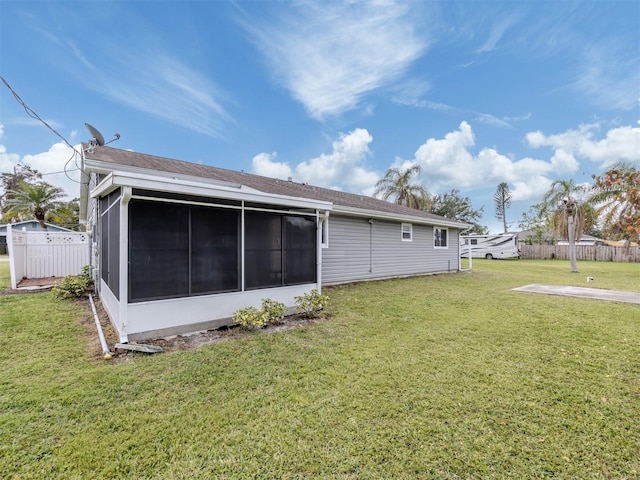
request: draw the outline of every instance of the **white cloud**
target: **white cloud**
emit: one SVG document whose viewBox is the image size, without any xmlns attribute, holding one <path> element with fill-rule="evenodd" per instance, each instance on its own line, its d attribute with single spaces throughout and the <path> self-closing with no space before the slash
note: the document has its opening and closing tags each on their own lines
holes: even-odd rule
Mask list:
<svg viewBox="0 0 640 480">
<path fill-rule="evenodd" d="M 539 131 L 526 134 L 526 142 L 533 148 L 548 146 L 553 147 L 553 153 L 548 160 L 526 157 L 519 159 L 510 158 L 491 148 L 483 148 L 475 155 L 471 150 L 475 145 L 475 135 L 470 125 L 466 122 L 462 122 L 457 130 L 446 134 L 442 139 L 431 138 L 418 148 L 413 159 L 402 163 L 403 168 L 415 163 L 422 167 L 422 181 L 432 192 L 444 188 L 471 188 L 504 181 L 508 182 L 513 188 L 513 201 L 539 199 L 549 187 L 552 178 L 564 177 L 576 172 L 580 167 L 578 157 L 608 165 L 620 160 L 638 161 L 640 157 L 640 128 L 620 127 L 608 131 L 604 139 L 598 141 L 593 139 L 594 125 L 582 126 L 577 130 L 570 130 L 560 134 L 548 136 Z"/>
<path fill-rule="evenodd" d="M 537 175 L 539 176 L 532 177 L 526 180 L 521 180 L 513 182 L 511 191 L 512 195 L 512 199 L 514 202 L 530 200 L 537 200 L 541 199 L 551 186 L 552 180 L 542 175 Z"/>
<path fill-rule="evenodd" d="M 44 15 L 33 21 L 31 28 L 47 38 L 47 44 L 55 49 L 56 67 L 65 69 L 68 75 L 99 96 L 106 97 L 126 106 L 190 130 L 213 137 L 222 137 L 225 132 L 225 126 L 232 120 L 220 103 L 226 100 L 226 94 L 195 65 L 189 63 L 183 51 L 171 52 L 172 44 L 165 45 L 164 33 L 153 28 L 142 18 L 113 4 L 108 6 L 96 4 L 91 8 L 83 10 L 81 18 L 77 11 L 58 7 L 56 15 L 65 15 L 68 22 L 73 23 L 74 27 L 65 29 L 64 34 L 55 35 L 59 28 L 42 22 L 55 22 L 56 16 Z M 114 42 L 112 25 L 116 17 L 120 23 L 120 32 L 127 32 L 118 42 Z M 134 48 L 121 48 L 122 43 Z"/>
<path fill-rule="evenodd" d="M 508 122 L 491 114 L 481 113 L 476 116 L 476 121 L 487 125 L 500 127 L 504 128 L 508 128 L 512 126 Z"/>
<path fill-rule="evenodd" d="M 285 18 L 244 25 L 254 35 L 255 43 L 267 59 L 276 81 L 284 85 L 299 102 L 303 104 L 309 115 L 317 119 L 340 114 L 358 106 L 363 96 L 372 91 L 391 84 L 402 76 L 412 62 L 422 55 L 427 46 L 427 41 L 416 34 L 415 17 L 407 4 L 391 2 L 313 2 L 309 1 L 290 5 Z"/>
<path fill-rule="evenodd" d="M 219 102 L 219 89 L 210 81 L 198 72 L 182 62 L 165 54 L 150 51 L 141 56 L 137 51 L 135 56 L 119 55 L 120 69 L 113 70 L 119 72 L 111 75 L 102 75 L 98 78 L 92 78 L 88 86 L 98 92 L 106 95 L 127 106 L 163 119 L 191 130 L 210 136 L 222 136 L 224 131 L 223 123 L 231 120 Z"/>
<path fill-rule="evenodd" d="M 635 163 L 640 163 L 640 128 L 628 126 L 617 127 L 607 131 L 605 137 L 599 140 L 595 139 L 595 134 L 601 129 L 599 124 L 582 125 L 576 130 L 569 130 L 563 133 L 548 136 L 540 131 L 527 133 L 526 140 L 532 148 L 539 148 L 545 146 L 551 147 L 555 151 L 554 156 L 561 163 L 566 163 L 566 158 L 577 157 L 598 163 L 602 167 L 606 167 L 620 161 L 625 161 Z"/>
<path fill-rule="evenodd" d="M 278 162 L 274 161 L 278 153 L 275 152 L 271 154 L 265 153 L 261 153 L 255 156 L 252 160 L 252 172 L 264 176 L 274 178 L 287 179 L 292 176 L 292 171 L 289 165 L 283 162 Z"/>
<path fill-rule="evenodd" d="M 430 138 L 415 151 L 414 159 L 405 163 L 410 164 L 416 163 L 422 167 L 423 180 L 428 184 L 439 183 L 456 185 L 456 189 L 471 186 L 478 177 L 484 175 L 477 170 L 484 168 L 475 161 L 473 155 L 468 151 L 468 147 L 472 147 L 475 143 L 473 131 L 468 123 L 463 121 L 456 131 L 447 133 L 443 139 Z"/>
<path fill-rule="evenodd" d="M 66 192 L 69 198 L 67 200 L 80 196 L 80 173 L 75 163 L 72 150 L 64 142 L 53 144 L 48 151 L 30 155 L 21 156 L 17 154 L 7 152 L 6 146 L 0 144 L 0 172 L 13 172 L 14 166 L 20 164 L 29 166 L 37 170 L 43 174 L 43 181 L 61 188 Z M 3 128 L 0 124 L 0 139 L 3 134 Z M 79 163 L 80 159 L 76 157 Z"/>
<path fill-rule="evenodd" d="M 79 155 L 74 153 L 72 149 L 65 144 L 61 142 L 52 145 L 48 151 L 30 155 L 25 155 L 21 162 L 36 169 L 43 174 L 43 180 L 53 185 L 63 188 L 69 197 L 69 199 L 79 197 L 80 195 L 80 173 L 79 169 L 80 159 Z M 75 147 L 79 151 L 79 145 Z"/>
<path fill-rule="evenodd" d="M 582 63 L 577 71 L 576 80 L 570 85 L 581 91 L 590 102 L 601 107 L 613 110 L 629 110 L 635 107 L 640 79 L 640 62 L 637 47 L 633 49 L 614 41 L 608 41 L 604 43 L 597 42 L 581 47 Z"/>
<path fill-rule="evenodd" d="M 373 191 L 373 186 L 379 178 L 378 174 L 370 170 L 363 163 L 370 151 L 369 146 L 373 139 L 367 130 L 358 128 L 347 134 L 341 134 L 338 140 L 334 141 L 332 145 L 332 152 L 302 162 L 291 168 L 287 163 L 274 161 L 276 154 L 260 153 L 253 158 L 253 173 L 280 178 L 292 177 L 297 181 L 309 183 L 314 185 L 340 189 L 344 186 L 346 190 L 360 193 L 369 194 Z"/>
<path fill-rule="evenodd" d="M 574 155 L 570 152 L 562 149 L 557 149 L 551 159 L 551 163 L 553 167 L 554 172 L 561 174 L 566 173 L 573 173 L 579 169 L 579 164 Z"/>
<path fill-rule="evenodd" d="M 476 50 L 476 53 L 483 53 L 492 51 L 498 47 L 498 45 L 510 27 L 511 28 L 516 22 L 516 18 L 512 16 L 499 19 L 491 26 L 491 30 L 488 38 L 481 47 Z"/>
<path fill-rule="evenodd" d="M 433 193 L 446 189 L 465 189 L 482 188 L 504 181 L 510 185 L 514 201 L 538 201 L 548 189 L 553 179 L 565 178 L 578 171 L 580 158 L 598 161 L 608 165 L 620 159 L 637 160 L 640 153 L 639 135 L 640 128 L 620 127 L 609 130 L 602 140 L 593 139 L 594 125 L 582 126 L 578 129 L 548 136 L 539 131 L 531 132 L 526 135 L 526 141 L 533 149 L 551 145 L 553 152 L 548 159 L 526 157 L 515 159 L 500 153 L 495 148 L 483 148 L 477 153 L 472 152 L 477 139 L 469 122 L 463 121 L 456 130 L 449 132 L 442 138 L 428 138 L 416 151 L 413 158 L 409 160 L 397 159 L 393 166 L 405 168 L 418 163 L 422 168 L 421 177 L 417 179 Z M 369 154 L 372 137 L 366 129 L 356 129 L 348 134 L 343 134 L 333 143 L 331 152 L 300 163 L 292 167 L 288 163 L 276 161 L 276 154 L 259 153 L 253 160 L 253 173 L 280 178 L 291 176 L 297 181 L 371 195 L 380 176 L 363 163 Z"/>
</svg>

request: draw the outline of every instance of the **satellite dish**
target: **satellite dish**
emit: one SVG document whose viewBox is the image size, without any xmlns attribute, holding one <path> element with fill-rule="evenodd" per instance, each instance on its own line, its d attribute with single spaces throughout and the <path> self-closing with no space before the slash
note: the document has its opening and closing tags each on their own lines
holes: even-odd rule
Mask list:
<svg viewBox="0 0 640 480">
<path fill-rule="evenodd" d="M 99 146 L 103 146 L 105 145 L 105 141 L 103 135 L 95 128 L 91 125 L 85 122 L 85 126 L 89 132 L 92 136 L 93 141 Z"/>
</svg>

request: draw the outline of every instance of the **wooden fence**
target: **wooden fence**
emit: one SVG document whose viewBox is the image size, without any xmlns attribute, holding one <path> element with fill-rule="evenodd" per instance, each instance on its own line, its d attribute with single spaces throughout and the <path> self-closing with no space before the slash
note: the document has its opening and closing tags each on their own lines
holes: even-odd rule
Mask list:
<svg viewBox="0 0 640 480">
<path fill-rule="evenodd" d="M 577 260 L 605 261 L 622 262 L 640 262 L 640 247 L 623 247 L 583 245 L 576 245 L 576 254 Z M 532 245 L 522 244 L 519 246 L 521 259 L 569 259 L 569 246 L 565 245 L 546 245 L 534 244 Z"/>
<path fill-rule="evenodd" d="M 11 284 L 14 290 L 22 279 L 54 277 L 62 277 L 68 275 L 77 275 L 81 273 L 84 266 L 89 264 L 89 239 L 87 233 L 81 232 L 45 232 L 21 231 L 13 230 L 9 225 L 7 239 L 10 261 Z"/>
</svg>

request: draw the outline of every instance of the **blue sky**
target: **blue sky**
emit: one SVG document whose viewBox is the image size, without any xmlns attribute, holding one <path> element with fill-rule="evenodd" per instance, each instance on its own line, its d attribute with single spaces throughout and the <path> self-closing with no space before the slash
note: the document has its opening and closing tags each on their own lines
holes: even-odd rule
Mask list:
<svg viewBox="0 0 640 480">
<path fill-rule="evenodd" d="M 523 212 L 539 200 L 555 178 L 586 182 L 618 160 L 640 165 L 640 1 L 529 1 L 287 2 L 127 1 L 39 2 L 0 0 L 0 74 L 33 110 L 73 145 L 91 139 L 83 123 L 88 122 L 100 130 L 108 142 L 116 132 L 122 136 L 113 147 L 310 183 L 357 193 L 369 193 L 388 167 L 419 163 L 423 168 L 421 182 L 434 194 L 456 188 L 478 208 L 485 206 L 482 222 L 494 232 L 501 232 L 492 197 L 499 182 L 507 182 L 515 198 L 506 215 L 515 227 Z M 50 174 L 46 179 L 77 197 L 79 175 L 70 157 L 71 149 L 43 125 L 28 116 L 4 84 L 0 84 L 0 171 L 10 171 L 18 161 Z"/>
</svg>

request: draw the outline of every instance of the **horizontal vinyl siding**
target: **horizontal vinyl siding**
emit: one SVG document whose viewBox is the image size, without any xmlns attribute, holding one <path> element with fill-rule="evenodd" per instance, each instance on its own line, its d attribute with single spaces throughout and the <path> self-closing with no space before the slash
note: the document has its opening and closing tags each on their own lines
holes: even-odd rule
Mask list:
<svg viewBox="0 0 640 480">
<path fill-rule="evenodd" d="M 449 229 L 448 249 L 437 249 L 433 247 L 433 227 L 413 224 L 413 237 L 411 242 L 401 240 L 401 222 L 376 221 L 371 225 L 366 218 L 349 217 L 332 215 L 329 221 L 329 247 L 323 250 L 322 280 L 324 284 L 329 284 L 388 277 L 423 274 L 458 270 L 458 230 Z"/>
</svg>

